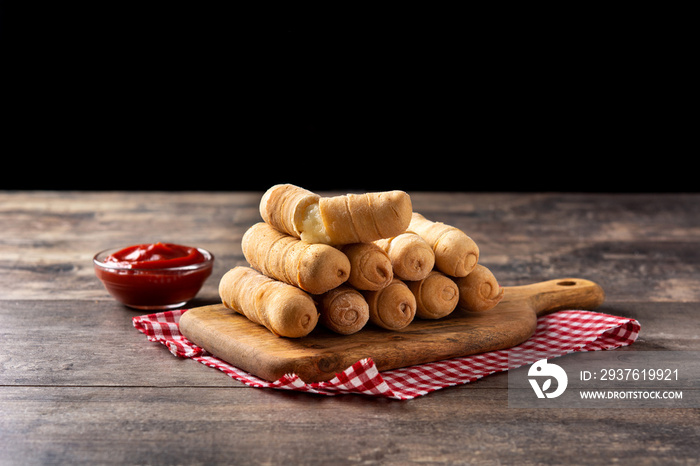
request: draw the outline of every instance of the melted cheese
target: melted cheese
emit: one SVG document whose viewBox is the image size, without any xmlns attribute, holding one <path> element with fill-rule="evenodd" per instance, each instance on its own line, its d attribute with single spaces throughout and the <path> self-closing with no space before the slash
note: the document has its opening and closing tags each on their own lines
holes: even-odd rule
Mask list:
<svg viewBox="0 0 700 466">
<path fill-rule="evenodd" d="M 306 208 L 300 231 L 301 231 L 301 240 L 311 243 L 319 243 L 330 244 L 330 238 L 327 234 L 320 214 L 318 202 L 310 205 Z"/>
</svg>

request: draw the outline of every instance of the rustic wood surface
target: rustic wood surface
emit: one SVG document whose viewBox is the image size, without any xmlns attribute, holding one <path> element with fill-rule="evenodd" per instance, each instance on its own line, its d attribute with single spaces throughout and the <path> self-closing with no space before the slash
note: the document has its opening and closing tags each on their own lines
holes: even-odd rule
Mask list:
<svg viewBox="0 0 700 466">
<path fill-rule="evenodd" d="M 194 361 L 174 357 L 160 344 L 148 342 L 132 325 L 131 318 L 140 313 L 121 306 L 108 295 L 93 273 L 91 257 L 104 248 L 161 240 L 209 248 L 217 257 L 213 274 L 190 307 L 217 303 L 217 280 L 228 268 L 245 263 L 239 243 L 246 228 L 259 219 L 257 207 L 261 192 L 0 192 L 0 464 L 399 464 L 414 463 L 541 464 L 696 464 L 700 443 L 700 409 L 514 409 L 507 406 L 507 373 L 495 374 L 470 384 L 446 389 L 406 402 L 350 395 L 332 397 L 250 388 Z M 601 311 L 637 319 L 643 327 L 638 341 L 622 351 L 667 350 L 700 350 L 700 194 L 461 193 L 411 192 L 414 210 L 464 229 L 480 245 L 481 259 L 504 285 L 515 286 L 566 276 L 586 278 L 600 284 L 607 294 Z"/>
<path fill-rule="evenodd" d="M 275 381 L 287 374 L 294 373 L 307 383 L 326 381 L 361 359 L 371 357 L 380 372 L 393 369 L 512 347 L 525 341 L 535 333 L 537 316 L 561 309 L 595 310 L 603 301 L 604 292 L 597 284 L 582 279 L 572 280 L 561 278 L 523 286 L 505 287 L 505 296 L 497 306 L 487 312 L 469 312 L 458 308 L 442 319 L 417 319 L 402 329 L 389 332 L 377 326 L 369 325 L 358 332 L 338 338 L 338 334 L 319 326 L 303 338 L 278 338 L 264 327 L 251 321 L 221 304 L 191 308 L 179 321 L 180 331 L 189 340 L 216 356 L 233 365 L 268 381 Z"/>
</svg>

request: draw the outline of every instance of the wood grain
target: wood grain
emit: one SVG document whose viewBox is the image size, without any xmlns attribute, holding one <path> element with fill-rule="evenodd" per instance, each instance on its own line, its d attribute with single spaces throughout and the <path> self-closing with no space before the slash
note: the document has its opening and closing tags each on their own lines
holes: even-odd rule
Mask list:
<svg viewBox="0 0 700 466">
<path fill-rule="evenodd" d="M 617 464 L 694 464 L 697 453 L 697 429 L 700 419 L 699 410 L 508 409 L 505 389 L 449 389 L 408 403 L 354 396 L 327 398 L 295 393 L 249 389 L 174 387 L 32 387 L 4 387 L 0 404 L 2 433 L 0 446 L 5 464 L 315 464 L 582 464 Z"/>
<path fill-rule="evenodd" d="M 304 338 L 281 338 L 221 304 L 191 309 L 180 318 L 180 331 L 191 341 L 223 360 L 268 381 L 275 381 L 287 374 L 295 373 L 307 383 L 326 381 L 361 359 L 372 358 L 378 369 L 382 371 L 513 347 L 525 341 L 534 334 L 538 316 L 562 309 L 577 309 L 592 310 L 601 305 L 604 299 L 604 292 L 598 285 L 590 281 L 572 278 L 562 278 L 534 284 L 505 288 L 504 298 L 495 308 L 486 312 L 468 312 L 459 308 L 445 318 L 434 320 L 417 319 L 401 330 L 389 331 L 370 324 L 353 335 L 339 335 L 320 326 Z"/>
<path fill-rule="evenodd" d="M 326 397 L 250 388 L 196 362 L 172 356 L 163 345 L 148 341 L 130 323 L 137 312 L 116 304 L 93 275 L 90 258 L 101 249 L 145 241 L 165 240 L 206 247 L 217 256 L 214 273 L 190 307 L 217 303 L 216 279 L 232 266 L 245 264 L 239 244 L 244 231 L 258 220 L 259 192 L 0 192 L 0 462 L 11 464 L 283 464 L 426 464 L 556 464 L 587 463 L 692 464 L 697 463 L 699 410 L 512 409 L 507 407 L 507 374 L 503 373 L 406 402 L 355 396 Z M 600 284 L 607 296 L 599 311 L 635 318 L 643 325 L 638 341 L 623 351 L 667 350 L 698 351 L 700 283 L 700 194 L 434 193 L 410 193 L 415 211 L 463 229 L 479 244 L 482 260 L 505 286 L 520 286 L 557 277 L 582 277 Z"/>
</svg>

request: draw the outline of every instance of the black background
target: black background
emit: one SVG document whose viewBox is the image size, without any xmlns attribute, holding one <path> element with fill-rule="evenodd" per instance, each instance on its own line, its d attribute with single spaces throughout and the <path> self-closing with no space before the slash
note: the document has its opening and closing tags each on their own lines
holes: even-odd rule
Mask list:
<svg viewBox="0 0 700 466">
<path fill-rule="evenodd" d="M 168 3 L 155 5 L 54 4 L 22 6 L 21 11 L 3 6 L 1 21 L 6 81 L 3 106 L 3 189 L 263 190 L 275 183 L 290 182 L 315 190 L 581 191 L 630 192 L 696 191 L 694 159 L 697 103 L 691 86 L 690 27 L 683 24 L 684 12 L 636 11 L 427 11 L 242 11 L 234 7 Z"/>
</svg>

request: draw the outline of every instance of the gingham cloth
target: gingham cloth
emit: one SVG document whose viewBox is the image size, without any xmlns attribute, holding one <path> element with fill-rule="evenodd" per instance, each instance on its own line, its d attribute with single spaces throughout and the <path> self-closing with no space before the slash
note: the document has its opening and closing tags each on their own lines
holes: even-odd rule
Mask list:
<svg viewBox="0 0 700 466">
<path fill-rule="evenodd" d="M 561 311 L 539 318 L 535 334 L 525 342 L 512 348 L 387 371 L 380 373 L 371 358 L 360 360 L 329 381 L 307 384 L 294 374 L 288 374 L 276 381 L 269 382 L 235 367 L 216 357 L 189 341 L 180 333 L 178 324 L 180 317 L 186 309 L 133 317 L 133 325 L 152 341 L 162 343 L 176 356 L 189 358 L 216 369 L 249 386 L 292 390 L 324 395 L 346 394 L 351 393 L 405 400 L 425 395 L 438 389 L 472 382 L 487 375 L 532 363 L 543 358 L 551 358 L 578 351 L 592 351 L 612 349 L 629 345 L 635 341 L 641 328 L 637 320 L 588 311 Z"/>
</svg>

